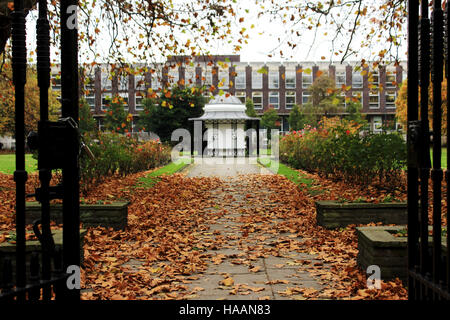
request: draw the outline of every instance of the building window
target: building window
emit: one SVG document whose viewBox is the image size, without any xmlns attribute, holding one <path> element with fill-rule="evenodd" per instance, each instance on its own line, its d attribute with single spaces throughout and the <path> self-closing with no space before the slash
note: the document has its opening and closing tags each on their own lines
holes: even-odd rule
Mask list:
<svg viewBox="0 0 450 320">
<path fill-rule="evenodd" d="M 261 109 L 263 108 L 262 101 L 263 97 L 262 92 L 253 92 L 252 97 L 253 102 L 255 110 L 256 109 Z"/>
<path fill-rule="evenodd" d="M 310 75 L 304 73 L 303 72 L 302 79 L 302 87 L 304 88 L 308 88 L 311 84 L 312 86 L 313 78 L 311 74 L 308 74 Z"/>
<path fill-rule="evenodd" d="M 104 129 L 104 123 L 103 119 L 98 119 L 98 127 L 99 131 L 103 131 Z"/>
<path fill-rule="evenodd" d="M 144 95 L 142 92 L 136 92 L 135 101 L 135 110 L 140 111 L 144 109 L 143 103 Z"/>
<path fill-rule="evenodd" d="M 58 74 L 52 74 L 51 77 L 52 90 L 61 90 L 61 76 Z"/>
<path fill-rule="evenodd" d="M 151 80 L 151 87 L 154 91 L 155 90 L 161 89 L 161 85 L 160 78 L 159 79 L 158 73 L 154 72 L 156 73 L 152 73 Z"/>
<path fill-rule="evenodd" d="M 309 91 L 306 90 L 302 92 L 302 104 L 304 104 L 308 103 L 311 95 Z"/>
<path fill-rule="evenodd" d="M 142 90 L 145 89 L 146 85 L 145 80 L 145 75 L 135 75 L 135 88 L 138 89 Z"/>
<path fill-rule="evenodd" d="M 296 87 L 296 72 L 294 71 L 287 71 L 285 74 L 285 88 L 288 89 L 295 89 Z"/>
<path fill-rule="evenodd" d="M 101 109 L 103 110 L 107 110 L 111 105 L 111 100 L 112 102 L 111 96 L 104 94 L 102 94 L 102 100 Z"/>
<path fill-rule="evenodd" d="M 118 90 L 121 91 L 128 91 L 128 77 L 124 75 L 118 78 Z"/>
<path fill-rule="evenodd" d="M 277 92 L 269 92 L 269 106 L 271 106 L 275 109 L 279 109 L 279 93 Z"/>
<path fill-rule="evenodd" d="M 102 73 L 101 78 L 101 80 L 102 90 L 111 91 L 112 89 L 112 79 L 111 75 L 106 73 Z"/>
<path fill-rule="evenodd" d="M 185 86 L 190 87 L 192 87 L 196 85 L 196 76 L 195 69 L 190 68 L 186 68 L 185 71 Z"/>
<path fill-rule="evenodd" d="M 353 91 L 352 94 L 352 102 L 361 104 L 361 107 L 363 104 L 363 95 L 361 91 Z"/>
<path fill-rule="evenodd" d="M 286 97 L 286 109 L 291 109 L 295 106 L 296 102 L 296 95 L 295 91 L 287 91 L 286 94 L 285 99 Z"/>
<path fill-rule="evenodd" d="M 369 87 L 370 89 L 374 89 L 379 87 L 379 74 L 376 70 L 369 75 Z"/>
<path fill-rule="evenodd" d="M 356 89 L 360 89 L 363 88 L 363 76 L 358 72 L 354 72 L 352 75 L 352 88 Z"/>
<path fill-rule="evenodd" d="M 218 75 L 218 88 L 223 89 L 228 89 L 229 87 L 229 74 L 228 69 L 224 70 L 219 70 Z"/>
<path fill-rule="evenodd" d="M 252 88 L 255 89 L 262 89 L 263 85 L 263 77 L 262 73 L 260 73 L 256 71 L 252 71 Z"/>
<path fill-rule="evenodd" d="M 88 75 L 85 77 L 85 81 L 84 85 L 85 89 L 86 90 L 90 92 L 94 92 L 95 90 L 95 77 L 90 75 Z"/>
<path fill-rule="evenodd" d="M 339 103 L 338 102 L 338 107 L 344 109 L 344 111 L 347 105 L 346 94 L 345 92 L 341 92 L 338 97 Z"/>
<path fill-rule="evenodd" d="M 337 88 L 341 88 L 342 86 L 346 86 L 346 72 L 344 71 L 338 71 L 340 72 L 336 72 L 336 86 Z"/>
<path fill-rule="evenodd" d="M 279 72 L 277 71 L 269 71 L 269 89 L 279 89 Z"/>
<path fill-rule="evenodd" d="M 374 132 L 378 132 L 382 131 L 382 120 L 381 116 L 375 116 L 373 119 L 373 130 Z"/>
<path fill-rule="evenodd" d="M 89 105 L 91 110 L 95 110 L 95 94 L 90 94 L 86 95 L 85 99 L 87 104 Z"/>
<path fill-rule="evenodd" d="M 386 90 L 386 108 L 394 109 L 396 107 L 395 105 L 396 95 L 396 91 L 394 90 Z"/>
<path fill-rule="evenodd" d="M 202 81 L 203 83 L 207 90 L 208 89 L 213 85 L 212 74 L 212 70 L 210 68 L 206 68 L 202 71 L 204 71 L 204 76 L 203 74 Z"/>
<path fill-rule="evenodd" d="M 128 93 L 119 93 L 120 101 L 123 105 L 125 111 L 128 111 L 129 106 L 128 105 Z"/>
<path fill-rule="evenodd" d="M 369 92 L 369 108 L 372 109 L 378 109 L 379 107 L 379 93 L 378 89 L 371 89 Z"/>
<path fill-rule="evenodd" d="M 245 70 L 238 70 L 240 71 L 236 71 L 235 82 L 235 89 L 245 89 L 246 87 L 246 75 Z"/>
<path fill-rule="evenodd" d="M 170 86 L 177 84 L 179 79 L 179 73 L 178 68 L 170 68 L 170 69 L 167 73 L 167 80 Z"/>
<path fill-rule="evenodd" d="M 241 92 L 236 92 L 236 97 L 239 98 L 242 103 L 245 104 L 246 100 L 246 92 L 240 91 Z"/>
<path fill-rule="evenodd" d="M 386 88 L 396 88 L 396 78 L 395 74 L 387 74 L 386 77 Z"/>
</svg>

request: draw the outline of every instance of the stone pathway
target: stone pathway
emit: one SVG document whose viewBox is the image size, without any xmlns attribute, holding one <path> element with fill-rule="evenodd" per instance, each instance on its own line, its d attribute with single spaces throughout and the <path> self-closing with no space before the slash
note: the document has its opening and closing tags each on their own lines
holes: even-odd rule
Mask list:
<svg viewBox="0 0 450 320">
<path fill-rule="evenodd" d="M 213 191 L 214 207 L 208 208 L 214 214 L 222 213 L 210 229 L 201 233 L 207 244 L 209 239 L 217 243 L 218 238 L 222 245 L 204 252 L 210 259 L 206 272 L 195 274 L 187 285 L 194 293 L 186 298 L 197 300 L 237 300 L 241 299 L 252 300 L 305 299 L 299 289 L 312 291 L 324 289 L 324 283 L 313 277 L 307 270 L 316 265 L 323 267 L 323 262 L 315 259 L 314 255 L 302 252 L 302 239 L 289 231 L 289 222 L 278 216 L 271 209 L 279 205 L 273 192 L 261 184 L 260 176 L 254 173 L 271 173 L 255 163 L 234 163 L 216 165 L 193 164 L 188 173 L 187 177 L 204 176 L 220 176 L 223 182 L 223 187 Z M 244 175 L 239 173 L 251 173 Z"/>
<path fill-rule="evenodd" d="M 200 177 L 213 176 L 224 177 L 237 176 L 241 174 L 272 174 L 269 170 L 263 167 L 258 164 L 256 158 L 195 158 L 193 163 L 190 167 L 187 177 Z"/>
</svg>

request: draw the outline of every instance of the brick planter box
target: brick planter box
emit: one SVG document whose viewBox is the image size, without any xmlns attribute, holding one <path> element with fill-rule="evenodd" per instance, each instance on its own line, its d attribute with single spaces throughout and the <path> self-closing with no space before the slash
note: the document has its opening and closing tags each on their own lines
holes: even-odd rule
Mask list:
<svg viewBox="0 0 450 320">
<path fill-rule="evenodd" d="M 391 280 L 397 278 L 401 279 L 405 284 L 407 279 L 407 237 L 395 237 L 393 234 L 401 230 L 405 229 L 405 226 L 376 226 L 374 227 L 362 227 L 356 228 L 358 240 L 358 247 L 357 264 L 365 271 L 369 265 L 379 265 L 381 273 L 381 279 L 386 280 Z M 445 256 L 447 253 L 446 242 L 446 238 L 442 237 L 442 248 Z M 430 251 L 432 246 L 432 238 L 429 236 Z"/>
<path fill-rule="evenodd" d="M 124 229 L 127 225 L 128 208 L 129 202 L 116 202 L 111 204 L 80 204 L 80 220 L 84 227 L 95 227 L 99 226 L 108 228 L 110 227 L 114 229 Z M 26 202 L 26 223 L 31 224 L 35 220 L 40 218 L 41 214 L 41 205 L 37 202 Z M 58 225 L 62 223 L 62 204 L 52 204 L 50 212 L 51 220 L 56 222 Z"/>
<path fill-rule="evenodd" d="M 333 201 L 316 201 L 316 218 L 318 225 L 328 228 L 334 228 L 345 227 L 351 224 L 367 224 L 373 222 L 380 222 L 386 224 L 407 224 L 407 203 L 380 203 L 376 204 L 372 203 L 341 203 Z"/>
<path fill-rule="evenodd" d="M 5 258 L 9 258 L 12 263 L 13 276 L 15 280 L 16 266 L 16 245 L 8 242 L 4 242 L 0 244 L 0 275 L 3 275 L 3 271 L 4 263 Z M 39 260 L 41 264 L 41 243 L 37 240 L 26 240 L 26 274 L 28 279 L 30 271 L 30 262 L 32 253 L 37 252 L 39 255 Z M 62 249 L 62 230 L 52 230 L 52 233 L 55 244 L 55 250 Z M 83 250 L 84 237 L 86 233 L 86 230 L 82 229 L 80 231 L 80 260 L 82 264 L 84 260 L 84 248 Z M 53 267 L 53 261 L 52 264 Z"/>
</svg>

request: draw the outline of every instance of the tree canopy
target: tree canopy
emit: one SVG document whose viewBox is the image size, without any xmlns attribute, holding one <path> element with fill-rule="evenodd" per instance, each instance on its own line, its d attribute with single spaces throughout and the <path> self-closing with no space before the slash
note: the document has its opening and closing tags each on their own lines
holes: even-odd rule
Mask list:
<svg viewBox="0 0 450 320">
<path fill-rule="evenodd" d="M 395 104 L 396 104 L 396 116 L 399 122 L 406 128 L 407 126 L 407 80 L 404 80 L 398 92 Z M 444 77 L 442 84 L 441 95 L 442 101 L 442 105 L 441 109 L 442 113 L 442 133 L 446 135 L 447 129 L 447 79 Z M 428 105 L 428 113 L 429 125 L 432 129 L 432 125 L 433 93 L 433 86 L 431 82 L 428 90 L 429 94 Z M 420 90 L 419 92 L 419 101 L 420 99 Z M 419 115 L 420 113 L 420 107 L 419 109 Z"/>
<path fill-rule="evenodd" d="M 115 62 L 148 61 L 175 55 L 195 56 L 201 54 L 211 54 L 207 48 L 215 41 L 219 41 L 230 46 L 234 52 L 239 52 L 248 42 L 250 33 L 261 32 L 262 25 L 279 25 L 279 29 L 271 28 L 274 34 L 278 37 L 278 42 L 268 46 L 273 48 L 267 55 L 284 58 L 306 48 L 311 52 L 317 43 L 326 40 L 328 49 L 323 53 L 322 60 L 338 60 L 343 61 L 356 58 L 367 61 L 396 61 L 404 54 L 402 44 L 406 39 L 406 1 L 378 0 L 374 1 L 352 0 L 314 0 L 310 1 L 288 0 L 193 0 L 188 2 L 179 0 L 166 0 L 145 2 L 134 0 L 80 0 L 78 14 L 78 31 L 80 42 L 81 54 L 92 62 L 98 62 L 102 59 Z M 60 1 L 50 0 L 49 5 L 53 43 L 57 44 L 59 40 L 58 20 Z M 1 17 L 5 22 L 5 33 L 0 37 L 9 38 L 11 6 L 9 0 L 0 0 Z M 35 8 L 37 0 L 26 0 L 25 8 Z M 287 53 L 280 49 L 282 44 L 291 50 Z"/>
<path fill-rule="evenodd" d="M 198 117 L 202 115 L 206 99 L 202 94 L 202 90 L 196 87 L 190 88 L 182 88 L 174 86 L 171 90 L 167 90 L 160 96 L 155 95 L 152 97 L 143 100 L 144 110 L 139 114 L 138 127 L 139 129 L 152 132 L 158 135 L 162 141 L 170 141 L 172 132 L 176 129 L 181 128 L 187 129 L 192 127 L 192 123 L 188 119 L 192 117 Z"/>
<path fill-rule="evenodd" d="M 250 99 L 246 99 L 245 103 L 246 109 L 246 115 L 250 117 L 256 117 L 258 116 L 254 108 L 254 105 L 252 100 Z"/>
<path fill-rule="evenodd" d="M 267 137 L 270 138 L 271 136 L 271 131 L 272 129 L 276 129 L 280 127 L 280 119 L 277 112 L 274 108 L 268 108 L 263 114 L 261 118 L 261 124 L 262 128 L 267 129 Z"/>
<path fill-rule="evenodd" d="M 14 86 L 12 82 L 12 70 L 10 62 L 7 60 L 3 65 L 4 73 L 0 75 L 0 135 L 5 135 L 14 134 L 15 130 L 15 107 Z M 39 119 L 39 88 L 37 82 L 37 74 L 35 68 L 28 68 L 25 89 L 25 134 L 33 130 L 37 130 L 37 122 Z M 60 103 L 58 100 L 58 92 L 49 89 L 49 118 L 52 120 L 56 120 L 60 111 Z"/>
</svg>

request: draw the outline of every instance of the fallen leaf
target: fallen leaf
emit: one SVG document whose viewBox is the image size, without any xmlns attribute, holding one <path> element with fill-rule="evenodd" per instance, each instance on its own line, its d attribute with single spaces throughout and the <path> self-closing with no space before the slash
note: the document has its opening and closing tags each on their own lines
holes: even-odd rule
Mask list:
<svg viewBox="0 0 450 320">
<path fill-rule="evenodd" d="M 234 282 L 233 278 L 229 277 L 225 279 L 220 281 L 219 284 L 226 286 L 231 286 L 235 283 Z"/>
</svg>

